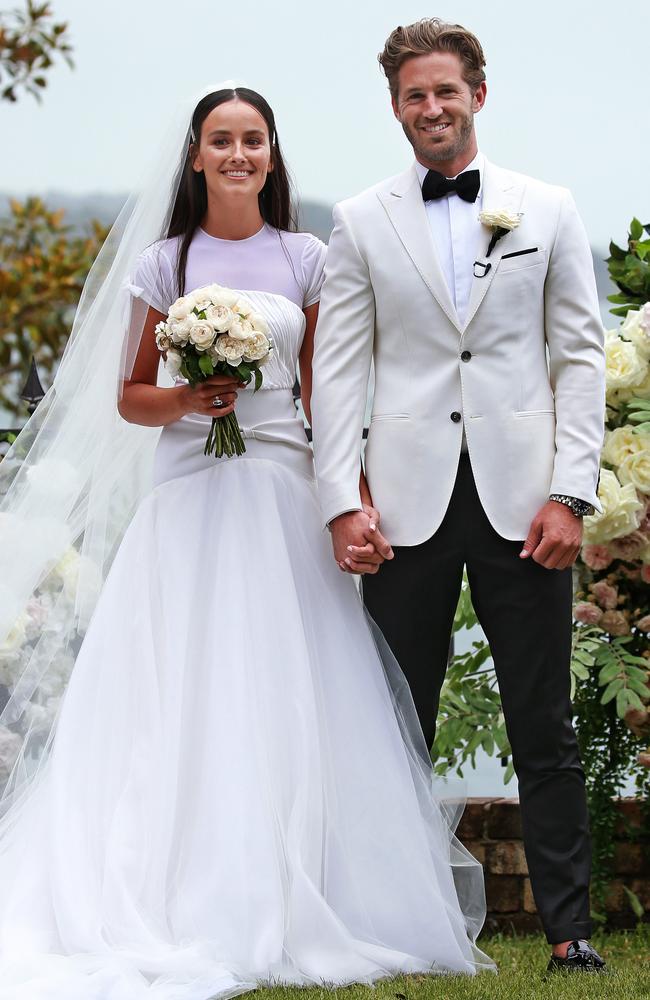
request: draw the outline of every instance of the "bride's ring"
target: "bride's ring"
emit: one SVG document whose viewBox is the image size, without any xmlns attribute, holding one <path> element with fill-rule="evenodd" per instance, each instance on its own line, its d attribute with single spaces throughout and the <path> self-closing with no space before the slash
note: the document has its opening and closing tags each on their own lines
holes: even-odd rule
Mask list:
<svg viewBox="0 0 650 1000">
<path fill-rule="evenodd" d="M 224 405 L 223 401 L 220 396 L 215 396 L 212 403 L 213 407 L 217 408 L 221 408 Z"/>
</svg>

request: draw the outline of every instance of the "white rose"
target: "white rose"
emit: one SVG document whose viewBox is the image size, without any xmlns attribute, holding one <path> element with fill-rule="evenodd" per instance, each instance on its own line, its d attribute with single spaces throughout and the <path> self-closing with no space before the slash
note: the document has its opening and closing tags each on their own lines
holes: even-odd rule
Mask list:
<svg viewBox="0 0 650 1000">
<path fill-rule="evenodd" d="M 168 315 L 170 320 L 180 321 L 186 318 L 193 310 L 195 303 L 193 295 L 186 295 L 176 300 L 169 309 Z"/>
<path fill-rule="evenodd" d="M 206 311 L 206 319 L 217 332 L 222 333 L 227 333 L 235 320 L 235 313 L 228 307 L 222 304 L 210 305 Z"/>
<path fill-rule="evenodd" d="M 169 324 L 169 327 L 172 343 L 179 346 L 185 346 L 188 342 L 194 319 L 193 314 L 190 314 L 183 320 Z"/>
<path fill-rule="evenodd" d="M 606 331 L 605 340 L 606 364 L 606 382 L 608 390 L 626 388 L 640 384 L 646 374 L 646 362 L 639 354 L 634 344 L 621 339 L 616 330 Z"/>
<path fill-rule="evenodd" d="M 63 584 L 64 591 L 70 596 L 74 595 L 78 581 L 80 565 L 80 555 L 74 547 L 70 547 L 55 566 L 54 571 L 60 578 Z"/>
<path fill-rule="evenodd" d="M 13 653 L 20 649 L 27 640 L 27 629 L 30 624 L 29 616 L 26 611 L 23 611 L 14 622 L 9 632 L 0 646 L 0 657 Z"/>
<path fill-rule="evenodd" d="M 193 323 L 189 338 L 199 351 L 204 351 L 211 347 L 215 339 L 215 332 L 211 324 L 206 320 L 198 320 Z"/>
<path fill-rule="evenodd" d="M 220 305 L 231 309 L 236 303 L 238 299 L 238 293 L 217 284 L 214 284 L 206 287 L 205 291 L 212 304 L 216 306 Z"/>
<path fill-rule="evenodd" d="M 627 484 L 631 484 L 640 492 L 646 494 L 650 494 L 650 451 L 646 446 L 645 450 L 627 456 L 618 468 L 618 476 L 621 483 Z M 650 440 L 650 435 L 642 435 L 648 440 Z"/>
<path fill-rule="evenodd" d="M 601 457 L 608 463 L 619 467 L 627 458 L 639 452 L 646 451 L 650 452 L 650 435 L 636 433 L 631 425 L 626 425 L 606 432 L 605 441 Z"/>
<path fill-rule="evenodd" d="M 505 210 L 497 210 L 493 211 L 482 211 L 479 216 L 479 221 L 483 224 L 489 227 L 496 227 L 505 229 L 509 231 L 516 229 L 519 225 L 521 220 L 521 213 L 512 213 Z"/>
<path fill-rule="evenodd" d="M 157 324 L 155 331 L 155 338 L 157 346 L 160 351 L 165 351 L 171 346 L 171 340 L 166 323 L 161 322 Z"/>
<path fill-rule="evenodd" d="M 614 390 L 608 390 L 607 395 L 607 401 L 608 405 L 618 408 L 623 403 L 627 402 L 634 397 L 650 399 L 650 365 L 644 379 L 639 383 L 629 388 Z"/>
<path fill-rule="evenodd" d="M 638 498 L 635 487 L 631 483 L 621 484 L 613 471 L 602 469 L 598 494 L 603 509 L 602 514 L 597 513 L 584 518 L 584 543 L 589 544 L 604 544 L 611 540 L 628 534 L 637 529 L 641 520 L 645 506 Z"/>
<path fill-rule="evenodd" d="M 264 333 L 257 333 L 250 337 L 244 342 L 245 356 L 246 360 L 253 361 L 258 361 L 265 357 L 268 353 L 270 348 L 270 344 L 268 339 Z"/>
<path fill-rule="evenodd" d="M 228 335 L 223 335 L 216 339 L 214 347 L 220 359 L 235 367 L 241 363 L 244 351 L 244 340 L 235 339 Z"/>
<path fill-rule="evenodd" d="M 255 332 L 250 321 L 246 319 L 240 320 L 235 319 L 228 330 L 230 337 L 236 340 L 247 340 Z"/>
<path fill-rule="evenodd" d="M 635 345 L 638 352 L 645 361 L 650 360 L 650 303 L 646 303 L 640 310 L 629 310 L 620 328 L 620 334 Z"/>
<path fill-rule="evenodd" d="M 165 368 L 173 379 L 180 373 L 180 372 L 183 359 L 181 354 L 173 349 L 169 349 L 167 353 L 165 364 Z"/>
<path fill-rule="evenodd" d="M 259 314 L 252 314 L 250 317 L 250 321 L 255 331 L 268 336 L 269 332 L 269 327 L 265 318 Z"/>
<path fill-rule="evenodd" d="M 252 303 L 244 297 L 239 297 L 233 307 L 233 311 L 237 313 L 245 319 L 249 319 L 254 310 Z"/>
</svg>

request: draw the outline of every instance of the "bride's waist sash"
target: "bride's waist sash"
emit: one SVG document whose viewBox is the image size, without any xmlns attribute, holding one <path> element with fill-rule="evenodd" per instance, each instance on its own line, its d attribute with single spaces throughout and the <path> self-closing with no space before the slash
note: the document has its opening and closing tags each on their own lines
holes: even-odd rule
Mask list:
<svg viewBox="0 0 650 1000">
<path fill-rule="evenodd" d="M 255 393 L 249 387 L 239 391 L 235 412 L 246 443 L 246 456 L 250 458 L 267 458 L 291 467 L 304 476 L 313 477 L 312 455 L 306 436 L 303 422 L 296 410 L 292 389 L 262 389 Z M 154 480 L 159 483 L 212 466 L 221 460 L 204 456 L 203 451 L 211 422 L 211 416 L 193 413 L 187 415 L 163 428 L 156 453 Z"/>
</svg>

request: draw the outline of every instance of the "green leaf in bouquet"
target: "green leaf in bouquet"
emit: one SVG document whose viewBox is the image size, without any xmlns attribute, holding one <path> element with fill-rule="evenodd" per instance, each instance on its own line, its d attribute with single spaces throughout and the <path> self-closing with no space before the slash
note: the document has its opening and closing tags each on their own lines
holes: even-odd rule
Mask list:
<svg viewBox="0 0 650 1000">
<path fill-rule="evenodd" d="M 514 769 L 514 765 L 511 759 L 510 759 L 504 773 L 504 784 L 508 784 L 513 778 L 515 773 Z"/>
<path fill-rule="evenodd" d="M 633 240 L 639 240 L 643 235 L 644 227 L 640 222 L 635 216 L 630 224 L 630 238 Z"/>
<path fill-rule="evenodd" d="M 263 383 L 263 375 L 262 371 L 257 367 L 254 371 L 254 377 L 255 381 L 254 392 L 257 392 L 261 387 Z"/>
<path fill-rule="evenodd" d="M 201 371 L 204 375 L 209 376 L 214 373 L 214 366 L 211 358 L 206 354 L 202 354 L 199 360 L 199 367 Z"/>
<path fill-rule="evenodd" d="M 614 303 L 621 303 L 621 304 L 629 302 L 629 296 L 621 293 L 615 293 L 607 296 L 607 300 Z"/>
<path fill-rule="evenodd" d="M 634 304 L 630 304 L 630 305 L 622 307 L 618 307 L 610 310 L 611 313 L 616 316 L 625 317 L 630 310 L 634 308 Z"/>
<path fill-rule="evenodd" d="M 243 361 L 237 368 L 237 373 L 243 382 L 244 381 L 247 385 L 250 381 L 252 376 L 250 366 Z"/>
<path fill-rule="evenodd" d="M 638 408 L 643 409 L 650 410 L 650 399 L 646 399 L 641 397 L 632 397 L 628 402 L 628 408 Z"/>
</svg>

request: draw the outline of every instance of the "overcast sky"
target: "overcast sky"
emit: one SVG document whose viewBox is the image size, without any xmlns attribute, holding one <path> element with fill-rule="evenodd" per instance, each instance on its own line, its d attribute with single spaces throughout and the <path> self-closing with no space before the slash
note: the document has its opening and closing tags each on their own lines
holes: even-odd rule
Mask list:
<svg viewBox="0 0 650 1000">
<path fill-rule="evenodd" d="M 76 67 L 72 72 L 62 64 L 51 71 L 42 106 L 24 96 L 17 105 L 0 104 L 0 129 L 3 150 L 0 189 L 26 194 L 56 188 L 79 192 L 128 190 L 135 182 L 169 108 L 207 83 L 235 77 L 263 93 L 275 109 L 280 138 L 303 197 L 331 202 L 350 195 L 408 166 L 411 151 L 390 109 L 385 81 L 375 58 L 395 24 L 435 15 L 464 24 L 480 36 L 487 58 L 488 101 L 477 120 L 480 147 L 493 162 L 572 188 L 594 246 L 606 247 L 610 235 L 622 240 L 632 214 L 650 221 L 650 95 L 647 57 L 650 22 L 649 0 L 550 0 L 526 5 L 508 0 L 443 0 L 435 4 L 390 0 L 247 0 L 92 0 L 51 0 L 56 16 L 70 23 Z M 5 0 L 2 7 L 17 6 L 21 0 Z"/>
</svg>

